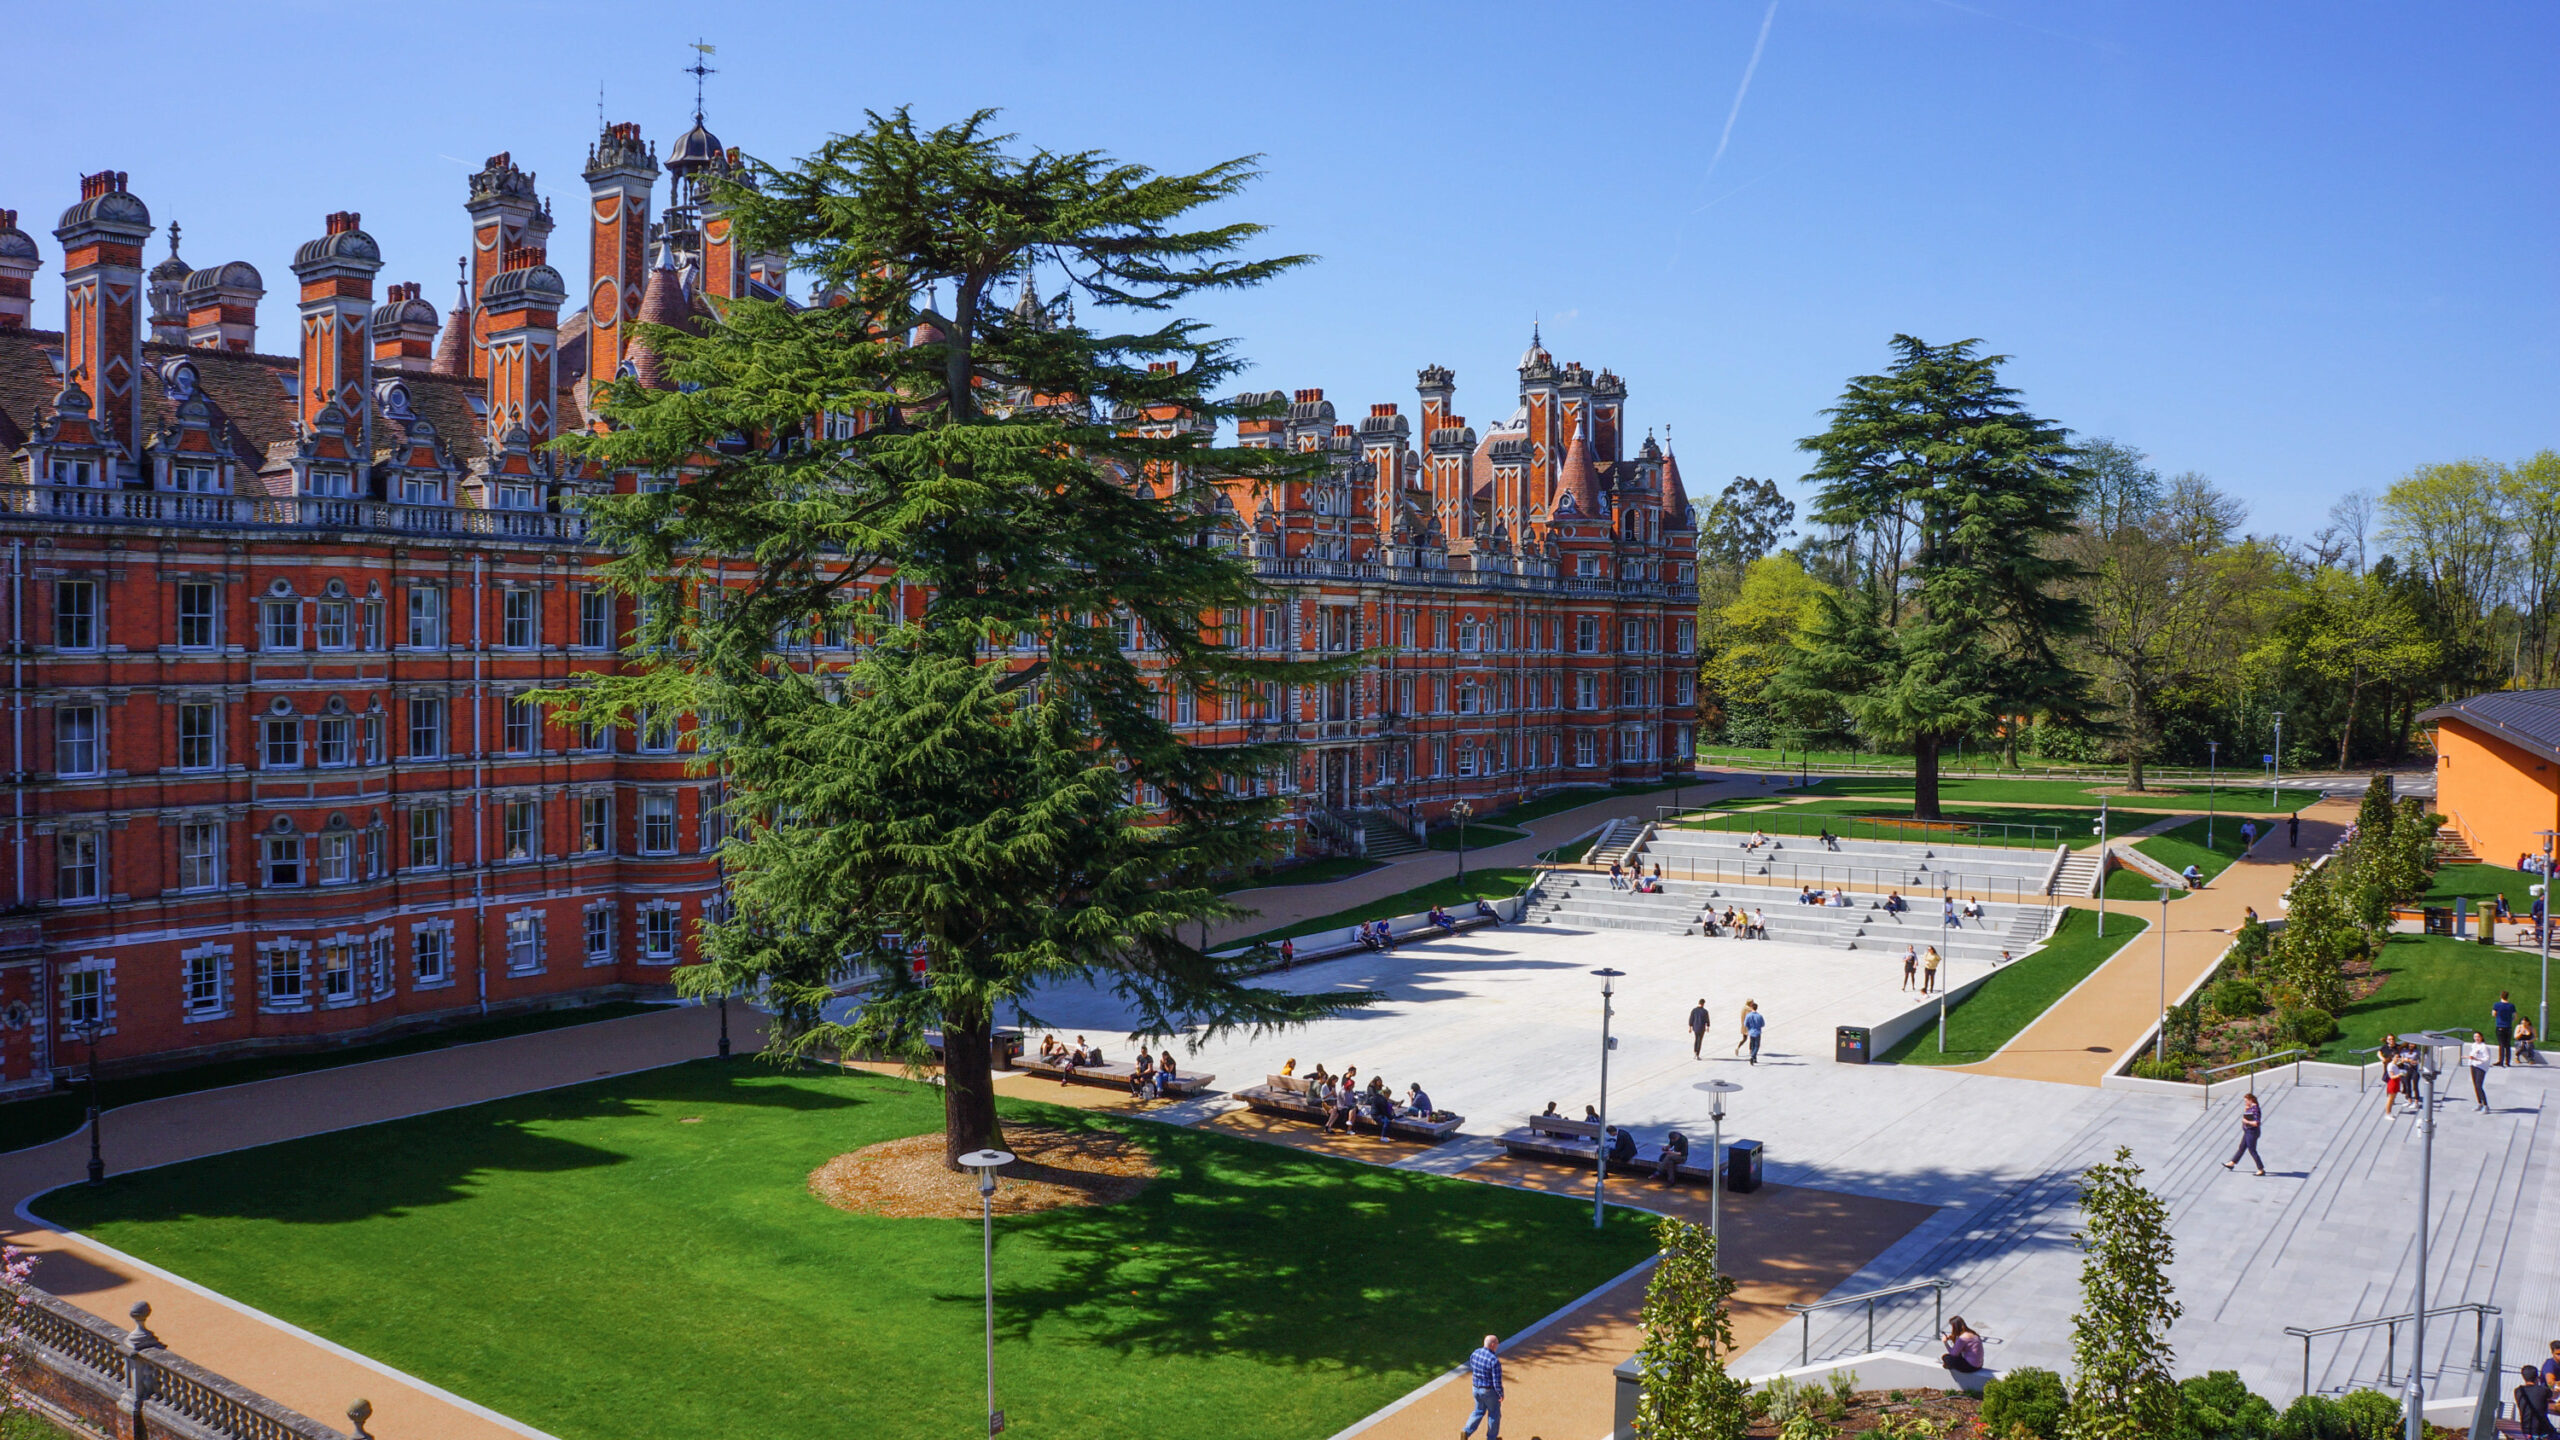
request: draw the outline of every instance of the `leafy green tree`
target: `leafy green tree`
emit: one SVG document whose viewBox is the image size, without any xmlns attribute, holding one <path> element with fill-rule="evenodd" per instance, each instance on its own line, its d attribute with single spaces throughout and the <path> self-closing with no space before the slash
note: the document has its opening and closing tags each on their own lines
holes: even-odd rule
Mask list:
<svg viewBox="0 0 2560 1440">
<path fill-rule="evenodd" d="M 722 190 L 743 246 L 782 255 L 845 303 L 798 308 L 745 299 L 720 304 L 699 335 L 643 326 L 679 390 L 609 384 L 596 406 L 611 429 L 563 445 L 612 471 L 673 476 L 676 484 L 588 502 L 617 586 L 642 599 L 630 673 L 566 695 L 572 718 L 692 715 L 695 763 L 724 777 L 729 907 L 675 983 L 691 996 L 758 988 L 777 1013 L 769 1054 L 878 1051 L 921 1061 L 930 1029 L 944 1052 L 947 1159 L 1000 1141 L 991 1076 L 994 1025 L 1008 1006 L 1028 1024 L 1039 986 L 1082 979 L 1119 991 L 1147 1036 L 1285 1025 L 1361 1002 L 1264 990 L 1181 939 L 1184 930 L 1230 913 L 1211 880 L 1269 853 L 1275 807 L 1249 782 L 1293 759 L 1278 746 L 1191 747 L 1170 726 L 1165 687 L 1212 693 L 1331 674 L 1231 652 L 1212 618 L 1266 598 L 1224 533 L 1211 475 L 1255 484 L 1290 473 L 1295 457 L 1215 446 L 1216 389 L 1237 370 L 1227 344 L 1176 318 L 1128 332 L 1093 331 L 1031 297 L 1034 273 L 1057 274 L 1101 314 L 1157 315 L 1199 291 L 1255 285 L 1297 262 L 1241 257 L 1261 228 L 1243 221 L 1190 229 L 1194 211 L 1232 199 L 1254 174 L 1245 160 L 1169 176 L 1092 152 L 1012 151 L 986 115 L 922 130 L 902 110 Z M 838 982 L 868 973 L 874 988 L 850 1023 L 820 1020 Z M 858 664 L 822 664 L 807 639 L 821 625 L 862 641 Z M 1162 797 L 1153 813 L 1134 802 L 1140 785 Z M 1199 423 L 1136 425 L 1157 414 Z"/>
<path fill-rule="evenodd" d="M 2343 770 L 2349 763 L 2357 711 L 2370 688 L 2406 685 L 2434 672 L 2439 660 L 2438 644 L 2407 595 L 2378 568 L 2360 576 L 2336 570 L 2319 570 L 2302 588 L 2294 610 L 2281 627 L 2280 639 L 2311 673 L 2345 689 L 2345 716 L 2341 723 L 2337 764 Z"/>
<path fill-rule="evenodd" d="M 1706 1227 L 1667 1216 L 1657 1226 L 1660 1255 L 1642 1306 L 1643 1343 L 1637 1358 L 1642 1379 L 1635 1431 L 1644 1440 L 1741 1440 L 1748 1425 L 1745 1385 L 1725 1369 L 1734 1347 L 1730 1310 L 1735 1281 L 1717 1271 L 1715 1240 Z"/>
<path fill-rule="evenodd" d="M 2081 448 L 2086 477 L 2081 524 L 2083 530 L 2102 541 L 2111 539 L 2127 526 L 2143 521 L 2157 509 L 2163 494 L 2162 476 L 2149 464 L 2149 456 L 2136 447 L 2109 437 L 2089 439 Z"/>
<path fill-rule="evenodd" d="M 1828 600 L 1770 689 L 1772 698 L 1809 717 L 1843 714 L 1871 741 L 1910 748 L 1915 760 L 1915 814 L 1937 818 L 1939 751 L 1965 735 L 1993 733 L 2006 717 L 2034 713 L 2079 717 L 2088 707 L 2087 683 L 2064 659 L 2057 645 L 2087 626 L 2086 606 L 2065 591 L 2078 572 L 2052 543 L 2071 529 L 2083 495 L 2084 472 L 2063 428 L 2030 414 L 1997 375 L 2004 357 L 1982 355 L 1972 339 L 1938 347 L 1898 334 L 1890 371 L 1854 378 L 1829 415 L 1830 429 L 1798 443 L 1816 458 L 1808 478 L 1821 484 L 1812 520 L 1869 536 L 1870 571 L 1853 592 Z"/>
<path fill-rule="evenodd" d="M 1773 551 L 1788 534 L 1798 508 L 1771 480 L 1736 477 L 1707 508 L 1700 527 L 1699 562 L 1702 568 L 1736 573 Z"/>
<path fill-rule="evenodd" d="M 2309 861 L 2297 865 L 2294 884 L 2288 894 L 2286 925 L 2274 944 L 2273 961 L 2274 976 L 2288 1004 L 2309 1006 L 2334 1015 L 2344 1007 L 2347 997 L 2346 966 L 2370 952 L 2370 938 L 2359 928 L 2340 883 L 2343 869 L 2337 860 L 2316 869 Z"/>
<path fill-rule="evenodd" d="M 2120 1145 L 2111 1161 L 2093 1165 L 2081 1176 L 2082 1305 L 2073 1322 L 2074 1377 L 2066 1433 L 2073 1440 L 2153 1440 L 2174 1433 L 2181 1404 L 2168 1332 L 2182 1313 L 2168 1277 L 2174 1253 L 2167 1205 L 2142 1185 L 2143 1170 Z"/>
<path fill-rule="evenodd" d="M 1770 679 L 1795 653 L 1795 637 L 1817 617 L 1821 599 L 1833 591 L 1808 573 L 1795 555 L 1783 551 L 1750 562 L 1731 601 L 1715 611 L 1703 634 L 1701 669 L 1709 702 L 1722 710 L 1727 734 L 1756 721 L 1765 707 L 1764 691 Z"/>
</svg>

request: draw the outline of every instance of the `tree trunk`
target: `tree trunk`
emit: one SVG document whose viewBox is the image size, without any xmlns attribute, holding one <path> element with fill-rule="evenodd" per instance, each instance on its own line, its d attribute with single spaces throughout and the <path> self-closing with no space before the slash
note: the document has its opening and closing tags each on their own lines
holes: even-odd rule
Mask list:
<svg viewBox="0 0 2560 1440">
<path fill-rule="evenodd" d="M 1914 750 L 1915 781 L 1914 800 L 1914 819 L 1935 820 L 1941 818 L 1939 799 L 1939 736 L 1925 735 L 1915 739 Z"/>
<path fill-rule="evenodd" d="M 991 1016 L 986 1014 L 963 1015 L 946 1013 L 943 1017 L 944 1089 L 946 1124 L 946 1166 L 959 1171 L 959 1157 L 978 1150 L 1001 1147 L 1002 1134 L 995 1110 L 992 1077 L 993 1045 Z"/>
<path fill-rule="evenodd" d="M 2025 716 L 2013 715 L 2004 718 L 2003 725 L 2005 767 L 2013 772 L 2019 769 L 2018 738 Z"/>
<path fill-rule="evenodd" d="M 2145 776 L 2144 769 L 2146 734 L 2146 719 L 2138 691 L 2128 687 L 2128 744 L 2127 748 L 2128 774 L 2127 789 L 2139 793 L 2145 791 Z"/>
<path fill-rule="evenodd" d="M 2353 732 L 2362 686 L 2360 682 L 2351 686 L 2349 699 L 2342 728 L 2338 767 L 2343 772 L 2348 768 Z"/>
</svg>

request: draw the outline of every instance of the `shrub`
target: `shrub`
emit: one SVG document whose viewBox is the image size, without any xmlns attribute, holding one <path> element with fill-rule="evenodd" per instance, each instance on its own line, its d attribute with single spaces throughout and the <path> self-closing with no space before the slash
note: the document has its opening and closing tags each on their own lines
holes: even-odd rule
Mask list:
<svg viewBox="0 0 2560 1440">
<path fill-rule="evenodd" d="M 2023 1366 L 1984 1386 L 1979 1417 L 1998 1436 L 2021 1432 L 2037 1440 L 2058 1440 L 2069 1403 L 2063 1380 L 2055 1371 Z"/>
<path fill-rule="evenodd" d="M 1798 1412 L 1779 1425 L 1778 1440 L 1833 1440 L 1838 1433 L 1821 1418 L 1809 1412 Z"/>
<path fill-rule="evenodd" d="M 2181 1429 L 2195 1440 L 2263 1440 L 2277 1421 L 2277 1413 L 2268 1401 L 2250 1392 L 2235 1371 L 2216 1371 L 2181 1382 Z"/>
<path fill-rule="evenodd" d="M 2335 1400 L 2311 1394 L 2299 1398 L 2278 1417 L 2270 1432 L 2271 1440 L 2394 1440 L 2403 1433 L 2403 1416 L 2398 1399 L 2379 1391 L 2361 1390 Z"/>
<path fill-rule="evenodd" d="M 2212 1007 L 2216 1014 L 2228 1019 L 2241 1019 L 2257 1015 L 2266 1009 L 2266 998 L 2263 989 L 2244 974 L 2231 972 L 2218 981 L 2210 992 Z"/>
<path fill-rule="evenodd" d="M 2347 1427 L 2339 1440 L 2393 1440 L 2404 1433 L 2404 1413 L 2401 1402 L 2397 1397 L 2374 1390 L 2357 1390 L 2343 1397 L 2337 1403 L 2337 1413 Z"/>
<path fill-rule="evenodd" d="M 2131 1072 L 2138 1078 L 2172 1081 L 2187 1081 L 2190 1062 L 2187 1057 L 2174 1055 L 2166 1059 L 2156 1059 L 2146 1056 L 2135 1060 Z"/>
<path fill-rule="evenodd" d="M 2282 1036 L 2300 1046 L 2316 1047 L 2337 1038 L 2342 1033 L 2337 1020 L 2325 1010 L 2303 1005 L 2285 1012 L 2280 1023 Z"/>
</svg>

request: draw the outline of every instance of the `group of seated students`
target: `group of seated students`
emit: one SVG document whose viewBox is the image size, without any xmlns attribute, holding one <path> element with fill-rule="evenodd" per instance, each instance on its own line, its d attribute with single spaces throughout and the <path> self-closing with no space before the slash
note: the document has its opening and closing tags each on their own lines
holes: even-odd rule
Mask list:
<svg viewBox="0 0 2560 1440">
<path fill-rule="evenodd" d="M 1656 1182 L 1667 1185 L 1677 1183 L 1679 1167 L 1687 1163 L 1691 1141 L 1681 1132 L 1674 1130 L 1668 1133 L 1651 1173 Z M 1605 1126 L 1602 1139 L 1610 1168 L 1623 1171 L 1637 1164 L 1639 1146 L 1632 1131 L 1619 1126 Z M 1561 1119 L 1556 1103 L 1549 1101 L 1540 1119 Z M 1584 1123 L 1601 1124 L 1596 1108 L 1586 1105 Z"/>
<path fill-rule="evenodd" d="M 1720 913 L 1710 909 L 1702 918 L 1702 929 L 1708 937 L 1751 938 L 1766 938 L 1765 912 L 1759 912 L 1728 905 Z"/>
<path fill-rule="evenodd" d="M 1798 904 L 1820 906 L 1848 906 L 1850 902 L 1844 888 L 1835 887 L 1827 892 L 1819 888 L 1800 887 Z"/>
<path fill-rule="evenodd" d="M 1056 1064 L 1063 1084 L 1074 1069 L 1101 1065 L 1106 1063 L 1099 1045 L 1088 1045 L 1085 1036 L 1077 1035 L 1072 1046 L 1062 1042 L 1053 1034 L 1044 1034 L 1039 1052 L 1040 1061 Z"/>
<path fill-rule="evenodd" d="M 1395 947 L 1396 939 L 1388 922 L 1382 919 L 1360 923 L 1356 932 L 1359 943 L 1371 950 L 1390 951 Z"/>
<path fill-rule="evenodd" d="M 1364 1086 L 1358 1077 L 1358 1066 L 1348 1066 L 1339 1076 L 1331 1075 L 1320 1062 L 1302 1081 L 1303 1094 L 1323 1112 L 1323 1133 L 1356 1133 L 1364 1118 L 1381 1140 L 1389 1138 L 1388 1122 L 1399 1117 L 1429 1120 L 1435 1114 L 1432 1100 L 1419 1084 L 1409 1084 L 1406 1099 L 1399 1104 L 1382 1076 L 1372 1076 Z M 1280 1073 L 1285 1077 L 1296 1077 L 1297 1060 L 1287 1059 Z"/>
<path fill-rule="evenodd" d="M 1130 1082 L 1131 1095 L 1137 1098 L 1160 1098 L 1181 1076 L 1170 1046 L 1153 1056 L 1143 1046 L 1137 1054 Z M 1089 1045 L 1083 1035 L 1077 1035 L 1072 1045 L 1061 1042 L 1054 1034 L 1045 1034 L 1038 1052 L 1041 1061 L 1057 1066 L 1061 1083 L 1067 1083 L 1076 1069 L 1101 1066 L 1107 1063 L 1100 1045 Z"/>
<path fill-rule="evenodd" d="M 1161 1098 L 1170 1086 L 1180 1078 L 1173 1054 L 1168 1046 L 1152 1059 L 1144 1048 L 1139 1049 L 1130 1083 L 1132 1098 Z"/>
<path fill-rule="evenodd" d="M 1763 831 L 1755 828 L 1751 836 L 1742 843 L 1740 848 L 1746 853 L 1756 852 L 1770 844 L 1770 837 Z"/>
<path fill-rule="evenodd" d="M 1359 943 L 1368 948 L 1381 951 L 1392 950 L 1398 942 L 1389 921 L 1381 919 L 1360 923 L 1355 933 Z M 1454 933 L 1461 923 L 1442 906 L 1434 904 L 1427 913 L 1425 922 L 1443 933 Z M 1500 923 L 1498 913 L 1485 900 L 1474 901 L 1474 917 L 1496 925 Z"/>
</svg>

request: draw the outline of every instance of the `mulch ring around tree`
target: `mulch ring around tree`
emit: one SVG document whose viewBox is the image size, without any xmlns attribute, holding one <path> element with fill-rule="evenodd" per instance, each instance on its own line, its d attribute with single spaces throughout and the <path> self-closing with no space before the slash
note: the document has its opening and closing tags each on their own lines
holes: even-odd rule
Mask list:
<svg viewBox="0 0 2560 1440">
<path fill-rule="evenodd" d="M 1145 1149 L 1116 1131 L 1031 1124 L 1005 1126 L 1004 1145 L 1017 1159 L 1000 1170 L 992 1208 L 997 1215 L 1016 1215 L 1061 1208 L 1115 1204 L 1135 1196 L 1160 1172 Z M 976 1218 L 982 1211 L 975 1173 L 946 1169 L 944 1136 L 930 1133 L 876 1144 L 835 1157 L 811 1173 L 808 1187 L 818 1198 L 839 1209 L 891 1218 Z"/>
</svg>

